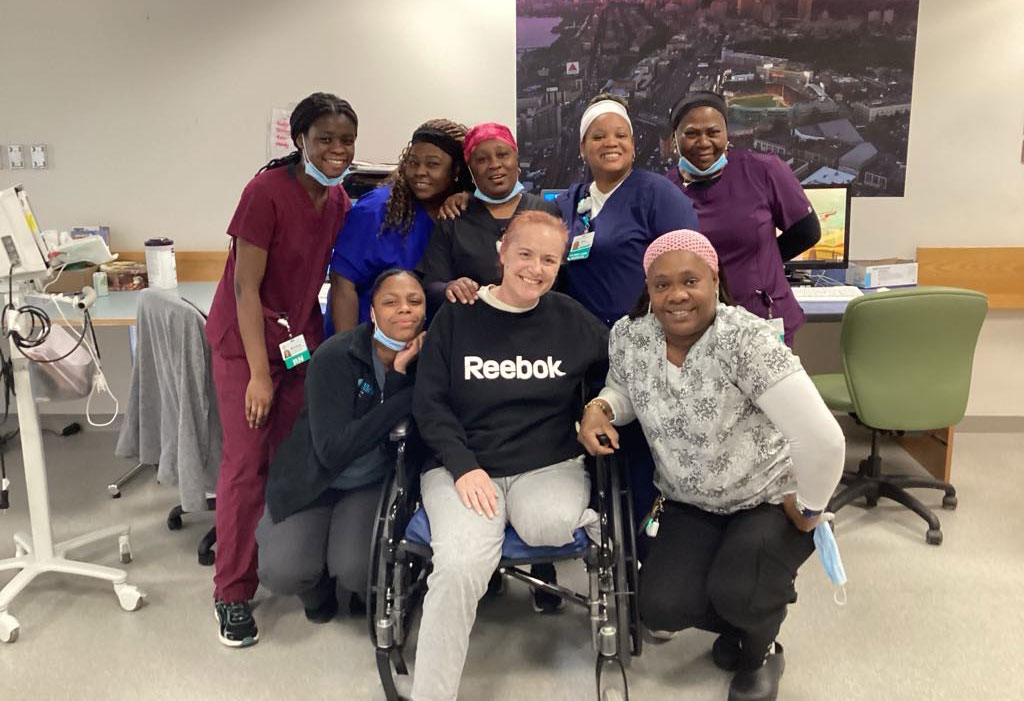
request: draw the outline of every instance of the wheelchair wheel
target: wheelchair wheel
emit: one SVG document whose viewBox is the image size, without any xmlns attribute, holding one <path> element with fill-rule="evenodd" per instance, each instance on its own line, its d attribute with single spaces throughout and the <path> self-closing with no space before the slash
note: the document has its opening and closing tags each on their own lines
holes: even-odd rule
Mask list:
<svg viewBox="0 0 1024 701">
<path fill-rule="evenodd" d="M 622 548 L 623 557 L 627 578 L 630 623 L 631 652 L 632 656 L 639 656 L 642 652 L 643 639 L 640 622 L 639 611 L 639 554 L 637 546 L 636 530 L 637 522 L 630 480 L 630 472 L 626 469 L 623 473 L 623 488 L 621 492 L 621 500 L 625 505 L 625 525 L 626 547 Z"/>
<path fill-rule="evenodd" d="M 389 518 L 396 491 L 394 475 L 389 475 L 382 486 L 377 512 L 370 544 L 368 577 L 367 586 L 367 621 L 370 637 L 374 647 L 378 646 L 377 619 L 386 616 L 388 607 L 387 594 L 389 587 L 388 557 L 384 554 L 390 539 L 390 529 Z"/>
<path fill-rule="evenodd" d="M 623 508 L 623 491 L 618 470 L 613 467 L 610 471 L 610 497 L 613 556 L 614 593 L 611 599 L 614 603 L 614 610 L 617 639 L 617 649 L 623 665 L 629 666 L 631 657 L 634 650 L 633 641 L 636 628 L 632 613 L 635 606 L 636 590 L 631 587 L 627 570 L 632 559 L 632 543 L 626 541 L 626 514 Z"/>
</svg>

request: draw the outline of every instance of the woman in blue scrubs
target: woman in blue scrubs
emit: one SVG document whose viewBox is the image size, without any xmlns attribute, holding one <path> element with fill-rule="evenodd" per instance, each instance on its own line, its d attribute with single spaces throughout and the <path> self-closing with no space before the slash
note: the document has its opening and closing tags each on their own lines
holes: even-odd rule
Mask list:
<svg viewBox="0 0 1024 701">
<path fill-rule="evenodd" d="M 442 203 L 454 193 L 465 191 L 470 181 L 463 157 L 462 142 L 466 134 L 466 126 L 446 119 L 434 119 L 416 129 L 408 146 L 401 155 L 398 166 L 385 185 L 363 196 L 352 209 L 345 225 L 338 234 L 330 265 L 331 286 L 326 336 L 350 329 L 369 320 L 371 288 L 380 272 L 393 268 L 413 270 L 419 262 L 430 239 Z"/>
<path fill-rule="evenodd" d="M 698 230 L 698 220 L 689 198 L 660 174 L 633 167 L 635 155 L 632 126 L 625 104 L 611 95 L 602 94 L 593 98 L 582 116 L 580 130 L 580 153 L 593 177 L 592 182 L 575 184 L 558 198 L 557 204 L 570 233 L 570 251 L 565 271 L 564 290 L 609 326 L 627 313 L 644 288 L 643 255 L 648 245 L 661 234 L 680 229 Z"/>
<path fill-rule="evenodd" d="M 581 119 L 580 132 L 580 153 L 593 177 L 591 182 L 574 184 L 556 200 L 570 233 L 570 248 L 559 289 L 573 297 L 609 327 L 629 312 L 645 287 L 643 256 L 649 244 L 660 235 L 678 229 L 699 230 L 697 216 L 688 197 L 662 175 L 634 167 L 635 151 L 632 126 L 625 103 L 611 95 L 601 93 L 591 100 Z M 634 422 L 620 431 L 620 444 L 629 461 L 635 508 L 638 514 L 645 514 L 657 495 L 653 483 L 654 463 L 639 424 Z"/>
</svg>

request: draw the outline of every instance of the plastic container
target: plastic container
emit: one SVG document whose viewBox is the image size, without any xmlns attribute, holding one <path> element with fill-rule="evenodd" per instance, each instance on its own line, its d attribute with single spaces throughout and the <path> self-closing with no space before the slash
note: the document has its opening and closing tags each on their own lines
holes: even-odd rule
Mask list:
<svg viewBox="0 0 1024 701">
<path fill-rule="evenodd" d="M 155 238 L 145 241 L 146 266 L 148 274 L 148 282 L 150 287 L 162 289 L 177 289 L 176 263 L 172 239 L 167 238 Z"/>
<path fill-rule="evenodd" d="M 93 287 L 96 292 L 97 296 L 101 297 L 108 296 L 109 292 L 107 273 L 105 272 L 95 272 L 93 275 Z"/>
</svg>

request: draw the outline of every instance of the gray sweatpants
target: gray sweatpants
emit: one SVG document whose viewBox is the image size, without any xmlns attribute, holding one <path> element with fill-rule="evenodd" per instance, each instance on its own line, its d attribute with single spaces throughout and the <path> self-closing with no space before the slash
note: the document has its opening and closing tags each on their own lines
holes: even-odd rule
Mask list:
<svg viewBox="0 0 1024 701">
<path fill-rule="evenodd" d="M 419 631 L 412 694 L 413 701 L 449 701 L 456 698 L 478 602 L 485 592 L 488 581 L 500 560 L 505 526 L 509 522 L 526 544 L 536 546 L 561 546 L 572 542 L 575 529 L 597 523 L 597 513 L 587 508 L 590 494 L 589 480 L 580 457 L 511 477 L 491 479 L 497 491 L 497 516 L 492 520 L 465 507 L 457 494 L 451 474 L 444 468 L 431 469 L 420 478 L 423 503 L 430 521 L 433 555 L 433 570 L 429 578 Z"/>
<path fill-rule="evenodd" d="M 338 589 L 366 595 L 370 541 L 382 484 L 377 483 L 350 490 L 329 489 L 309 506 L 275 524 L 266 509 L 256 529 L 258 548 L 258 578 L 266 588 L 278 595 L 298 595 L 306 608 L 315 608 L 323 604 L 326 597 L 335 594 L 319 585 L 325 574 L 336 579 Z"/>
</svg>

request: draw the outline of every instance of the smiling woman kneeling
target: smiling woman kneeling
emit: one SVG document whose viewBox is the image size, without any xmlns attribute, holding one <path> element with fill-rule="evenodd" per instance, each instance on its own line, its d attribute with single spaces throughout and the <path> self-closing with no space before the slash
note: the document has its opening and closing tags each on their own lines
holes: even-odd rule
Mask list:
<svg viewBox="0 0 1024 701">
<path fill-rule="evenodd" d="M 550 290 L 566 251 L 567 231 L 559 218 L 533 210 L 514 217 L 499 249 L 503 272 L 500 284 L 479 288 L 477 304 L 445 304 L 432 322 L 423 350 L 414 398 L 414 417 L 433 456 L 421 478 L 422 501 L 431 525 L 433 562 L 420 625 L 412 696 L 415 701 L 455 700 L 478 603 L 500 558 L 506 524 L 511 523 L 522 540 L 529 546 L 561 546 L 572 542 L 575 529 L 595 523 L 598 515 L 587 507 L 591 490 L 574 430 L 581 384 L 588 373 L 602 373 L 607 363 L 607 329 L 575 300 Z"/>
<path fill-rule="evenodd" d="M 639 610 L 644 624 L 653 631 L 676 631 L 693 626 L 720 633 L 713 652 L 717 665 L 735 673 L 729 692 L 730 701 L 775 700 L 783 668 L 782 649 L 775 641 L 794 594 L 796 572 L 814 549 L 812 533 L 841 475 L 845 449 L 844 435 L 799 362 L 768 322 L 739 307 L 726 305 L 716 251 L 702 234 L 684 230 L 664 234 L 652 243 L 645 254 L 646 290 L 630 316 L 617 322 L 610 335 L 609 370 L 605 388 L 585 409 L 579 439 L 591 454 L 611 453 L 597 441 L 603 433 L 618 448 L 617 427 L 638 419 L 654 456 L 659 497 L 646 522 L 652 541 L 640 575 Z"/>
</svg>

